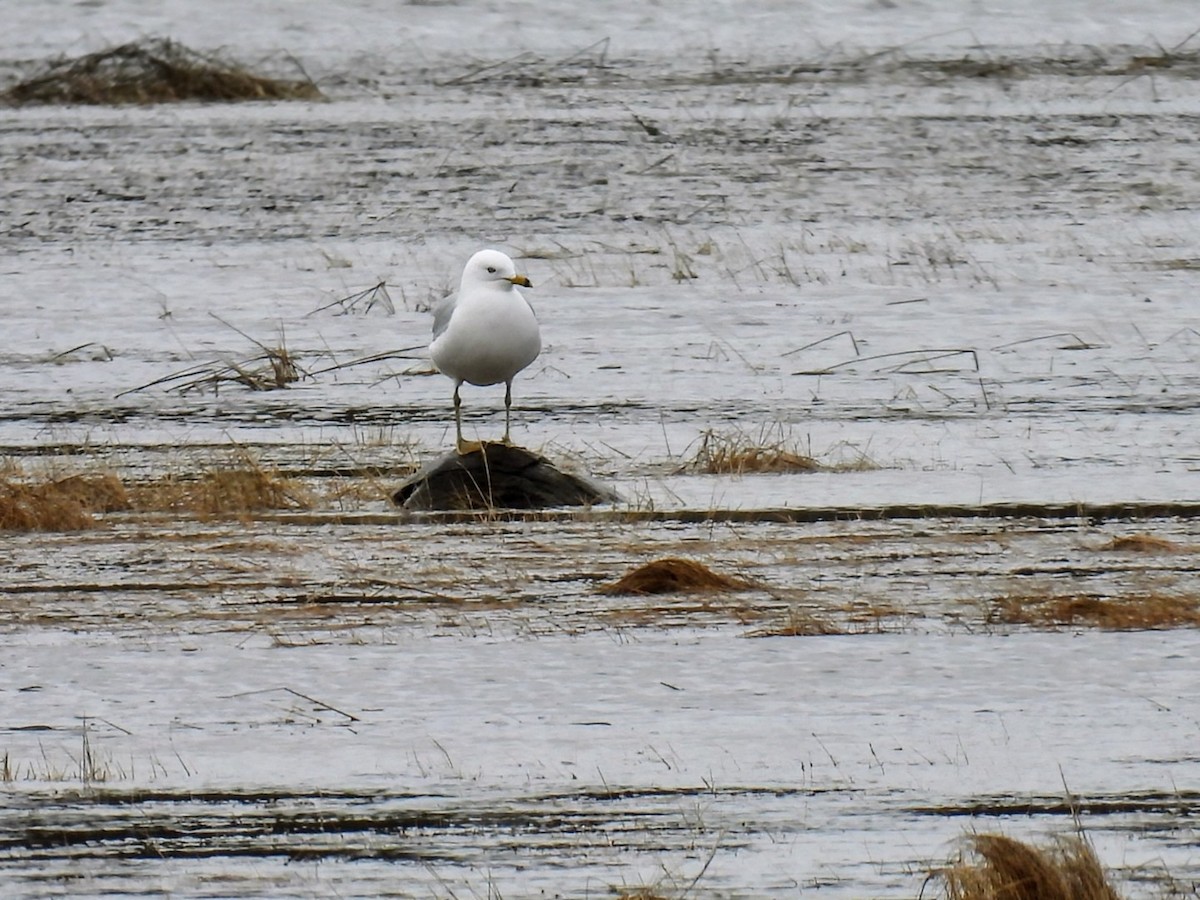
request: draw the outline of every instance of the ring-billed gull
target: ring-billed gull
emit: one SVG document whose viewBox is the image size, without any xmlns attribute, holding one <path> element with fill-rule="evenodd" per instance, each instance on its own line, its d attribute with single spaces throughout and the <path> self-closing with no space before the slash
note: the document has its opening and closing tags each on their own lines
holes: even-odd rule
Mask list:
<svg viewBox="0 0 1200 900">
<path fill-rule="evenodd" d="M 528 278 L 517 273 L 513 261 L 501 251 L 486 249 L 475 253 L 465 266 L 458 292 L 444 299 L 434 310 L 433 338 L 429 348 L 435 367 L 455 382 L 453 398 L 458 450 L 463 452 L 466 445 L 462 437 L 460 387 L 465 382 L 480 386 L 506 384 L 504 443 L 509 443 L 512 379 L 538 356 L 541 346 L 539 327 L 534 311 L 517 287 L 533 287 Z"/>
</svg>

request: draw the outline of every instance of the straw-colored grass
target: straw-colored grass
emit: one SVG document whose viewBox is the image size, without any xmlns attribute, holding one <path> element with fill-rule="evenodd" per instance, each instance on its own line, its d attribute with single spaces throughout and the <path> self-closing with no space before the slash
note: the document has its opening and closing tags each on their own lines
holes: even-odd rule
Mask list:
<svg viewBox="0 0 1200 900">
<path fill-rule="evenodd" d="M 129 509 L 129 499 L 121 482 L 111 474 L 89 476 L 76 475 L 56 480 L 33 484 L 0 478 L 0 531 L 39 531 L 50 532 L 84 530 L 96 525 L 92 513 Z"/>
<path fill-rule="evenodd" d="M 77 500 L 55 490 L 52 484 L 31 485 L 7 481 L 0 482 L 0 530 L 11 531 L 71 531 L 88 529 L 96 522 Z"/>
<path fill-rule="evenodd" d="M 322 94 L 309 79 L 287 80 L 255 75 L 236 63 L 213 55 L 196 52 L 170 39 L 151 38 L 110 48 L 73 59 L 62 59 L 50 64 L 46 70 L 18 83 L 5 92 L 4 97 L 12 104 L 95 104 L 102 105 L 145 104 L 186 101 L 224 102 L 254 100 L 320 99 Z"/>
<path fill-rule="evenodd" d="M 756 433 L 735 429 L 728 431 L 707 430 L 701 433 L 694 454 L 680 467 L 679 471 L 718 475 L 773 474 L 820 472 L 852 472 L 876 470 L 881 466 L 858 448 L 848 444 L 837 445 L 818 458 L 806 452 L 787 427 L 779 424 L 765 426 Z"/>
<path fill-rule="evenodd" d="M 645 594 L 730 592 L 750 589 L 754 586 L 745 581 L 715 572 L 706 566 L 693 560 L 672 557 L 655 560 L 635 568 L 617 581 L 601 588 L 601 592 L 607 594 Z"/>
<path fill-rule="evenodd" d="M 312 497 L 299 484 L 274 472 L 252 465 L 213 470 L 195 479 L 182 479 L 170 477 L 131 488 L 134 507 L 143 512 L 184 511 L 204 518 L 246 514 L 259 511 L 286 509 L 310 509 L 313 505 Z"/>
<path fill-rule="evenodd" d="M 773 437 L 765 433 L 756 438 L 739 431 L 724 433 L 707 430 L 701 435 L 696 454 L 686 466 L 687 470 L 716 475 L 738 475 L 754 473 L 793 473 L 818 471 L 824 467 L 814 458 L 801 453 L 780 436 Z"/>
<path fill-rule="evenodd" d="M 131 508 L 131 503 L 125 487 L 116 475 L 109 473 L 94 475 L 77 474 L 61 478 L 52 483 L 54 490 L 77 501 L 88 511 L 101 513 L 127 510 Z"/>
<path fill-rule="evenodd" d="M 944 886 L 944 900 L 1120 900 L 1120 896 L 1110 883 L 1090 844 L 1082 837 L 1062 837 L 1043 849 L 999 834 L 978 834 L 968 838 L 968 846 L 957 861 L 933 874 Z"/>
<path fill-rule="evenodd" d="M 1060 627 L 1085 626 L 1117 631 L 1150 630 L 1200 626 L 1200 601 L 1196 597 L 1154 593 L 1113 598 L 1105 598 L 1089 595 L 1009 596 L 997 598 L 988 614 L 989 621 L 1000 624 L 1055 628 Z"/>
</svg>

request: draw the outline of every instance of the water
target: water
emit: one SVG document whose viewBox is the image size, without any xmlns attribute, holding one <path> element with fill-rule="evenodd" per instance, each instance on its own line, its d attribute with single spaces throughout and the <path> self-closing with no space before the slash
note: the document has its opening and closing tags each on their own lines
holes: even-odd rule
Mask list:
<svg viewBox="0 0 1200 900">
<path fill-rule="evenodd" d="M 1162 515 L 1195 498 L 1197 357 L 1193 57 L 1179 3 L 1125 12 L 1064 3 L 993 14 L 956 4 L 805 11 L 804 39 L 788 44 L 794 8 L 702 6 L 678 22 L 609 6 L 348 5 L 342 15 L 253 3 L 233 37 L 222 14 L 120 2 L 53 14 L 31 5 L 3 43 L 3 68 L 152 31 L 250 58 L 292 51 L 331 97 L 330 103 L 6 110 L 0 120 L 6 342 L 0 349 L 0 443 L 9 467 L 33 478 L 111 469 L 132 487 L 253 463 L 294 481 L 315 508 L 210 518 L 164 509 L 109 514 L 92 532 L 7 535 L 0 546 L 0 753 L 8 756 L 0 877 L 9 895 L 171 893 L 178 896 L 581 895 L 652 885 L 659 893 L 752 896 L 818 888 L 830 896 L 914 896 L 966 828 L 999 829 L 1037 841 L 1070 829 L 1076 804 L 1104 862 L 1137 891 L 1161 869 L 1194 882 L 1194 631 L 1105 634 L 1083 626 L 1042 634 L 996 621 L 1003 598 L 1190 596 L 1198 541 L 1192 519 Z M 503 246 L 533 280 L 546 349 L 515 386 L 514 438 L 616 486 L 626 500 L 613 510 L 540 520 L 411 519 L 391 509 L 388 490 L 451 440 L 450 387 L 415 350 L 403 358 L 329 371 L 331 365 L 427 341 L 432 303 L 480 244 Z M 747 594 L 656 599 L 609 597 L 596 590 L 648 558 L 685 555 L 758 582 Z M 789 446 L 828 466 L 805 475 L 707 475 L 691 467 L 706 432 Z M 169 374 L 251 362 L 280 347 L 310 376 L 282 390 L 144 388 Z M 1022 503 L 1022 518 L 872 520 L 876 507 Z M 1166 503 L 1156 519 L 1038 518 L 1039 505 Z M 487 439 L 503 428 L 500 393 L 465 389 L 468 432 Z M 329 305 L 385 280 L 396 314 Z M 1171 542 L 1153 553 L 1113 550 L 1110 539 L 1145 531 Z M 816 619 L 837 635 L 750 638 Z"/>
</svg>

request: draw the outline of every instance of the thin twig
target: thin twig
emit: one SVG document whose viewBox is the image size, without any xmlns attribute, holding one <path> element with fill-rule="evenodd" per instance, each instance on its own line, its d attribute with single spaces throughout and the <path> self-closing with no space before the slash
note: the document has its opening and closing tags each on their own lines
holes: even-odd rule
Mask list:
<svg viewBox="0 0 1200 900">
<path fill-rule="evenodd" d="M 336 713 L 345 717 L 351 721 L 362 721 L 357 717 L 343 710 L 286 686 L 240 692 L 228 696 L 232 698 L 236 698 L 283 691 L 312 703 L 319 707 Z"/>
<path fill-rule="evenodd" d="M 856 357 L 860 355 L 858 344 L 852 332 L 848 330 L 844 330 L 819 339 L 810 343 L 781 354 L 783 357 L 794 355 L 817 346 L 821 344 L 842 336 L 847 336 L 850 340 L 855 353 Z"/>
<path fill-rule="evenodd" d="M 413 359 L 418 360 L 426 358 L 422 356 L 409 356 L 403 355 L 414 351 L 427 349 L 425 344 L 383 352 L 377 354 L 340 363 L 308 373 L 312 377 L 330 372 L 365 364 L 383 361 L 389 359 Z"/>
</svg>

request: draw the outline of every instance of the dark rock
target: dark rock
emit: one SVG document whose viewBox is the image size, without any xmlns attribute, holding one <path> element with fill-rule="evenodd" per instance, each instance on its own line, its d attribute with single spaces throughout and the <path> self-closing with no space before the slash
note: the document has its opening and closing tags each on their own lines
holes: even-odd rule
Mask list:
<svg viewBox="0 0 1200 900">
<path fill-rule="evenodd" d="M 613 502 L 619 499 L 616 493 L 583 477 L 561 471 L 545 458 L 521 447 L 499 442 L 484 442 L 463 453 L 452 451 L 433 461 L 403 483 L 393 495 L 395 505 L 414 510 L 458 510 L 537 509 L 567 506 L 581 506 Z"/>
</svg>

